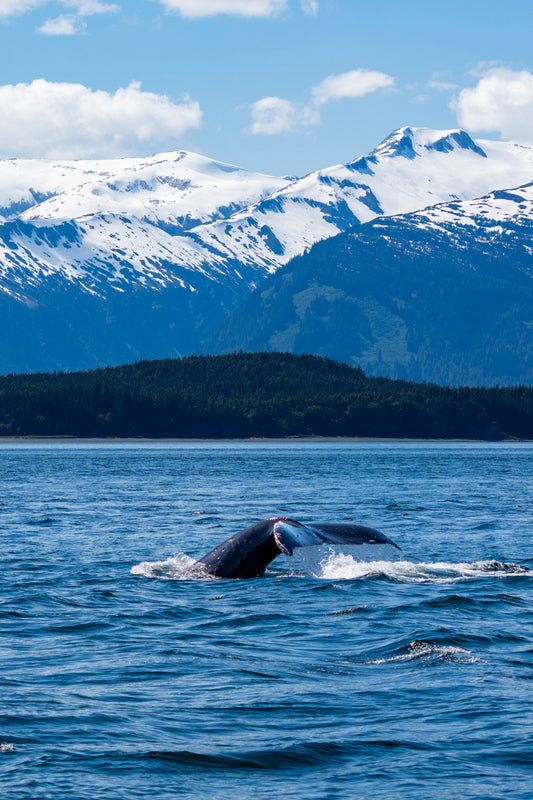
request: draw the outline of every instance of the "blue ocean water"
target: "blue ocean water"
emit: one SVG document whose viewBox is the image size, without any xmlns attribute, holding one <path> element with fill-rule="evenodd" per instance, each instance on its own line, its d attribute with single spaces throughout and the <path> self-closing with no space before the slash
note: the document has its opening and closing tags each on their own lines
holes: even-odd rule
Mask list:
<svg viewBox="0 0 533 800">
<path fill-rule="evenodd" d="M 252 800 L 279 797 L 303 800 L 421 798 L 528 798 L 533 798 L 533 503 L 533 446 L 529 444 L 398 443 L 30 444 L 0 445 L 2 566 L 0 593 L 0 796 L 12 800 L 168 800 L 172 798 Z M 379 528 L 403 548 L 401 555 L 380 547 L 371 553 L 327 548 L 296 558 L 279 557 L 262 578 L 245 581 L 187 579 L 186 566 L 237 530 L 272 514 L 303 520 L 349 520 Z"/>
</svg>

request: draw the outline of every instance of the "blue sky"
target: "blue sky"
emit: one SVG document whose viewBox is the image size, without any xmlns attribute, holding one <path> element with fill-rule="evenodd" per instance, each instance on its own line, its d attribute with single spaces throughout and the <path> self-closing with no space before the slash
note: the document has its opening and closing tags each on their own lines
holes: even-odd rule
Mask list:
<svg viewBox="0 0 533 800">
<path fill-rule="evenodd" d="M 183 148 L 263 172 L 298 175 L 365 154 L 394 129 L 406 125 L 440 128 L 465 127 L 474 135 L 533 143 L 533 7 L 530 0 L 449 0 L 444 3 L 382 0 L 374 3 L 345 0 L 0 0 L 0 157 L 36 156 L 58 158 L 138 155 Z"/>
</svg>

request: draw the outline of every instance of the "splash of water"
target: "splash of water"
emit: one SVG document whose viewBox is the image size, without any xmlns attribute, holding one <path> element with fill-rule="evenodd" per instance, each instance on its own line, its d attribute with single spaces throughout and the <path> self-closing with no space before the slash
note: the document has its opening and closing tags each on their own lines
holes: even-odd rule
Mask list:
<svg viewBox="0 0 533 800">
<path fill-rule="evenodd" d="M 154 578 L 166 580 L 180 580 L 189 579 L 191 576 L 189 571 L 196 562 L 196 560 L 185 554 L 179 554 L 163 561 L 147 562 L 142 562 L 134 566 L 130 570 L 131 574 L 149 578 Z"/>
<path fill-rule="evenodd" d="M 383 579 L 403 583 L 453 583 L 487 577 L 501 579 L 513 576 L 526 576 L 533 577 L 533 571 L 519 564 L 501 562 L 494 560 L 455 563 L 447 562 L 420 563 L 403 560 L 363 560 L 351 554 L 331 548 L 326 551 L 321 547 L 307 547 L 300 549 L 290 561 L 290 569 L 287 573 L 289 577 L 311 577 L 324 580 L 356 580 Z M 152 562 L 144 561 L 132 567 L 130 571 L 133 575 L 164 580 L 209 580 L 213 577 L 203 573 L 194 574 L 191 569 L 197 560 L 182 553 L 164 560 Z M 275 574 L 279 577 L 280 571 L 276 569 Z"/>
<path fill-rule="evenodd" d="M 310 566 L 312 576 L 329 580 L 345 580 L 383 578 L 402 583 L 452 583 L 486 577 L 501 579 L 511 576 L 533 576 L 533 571 L 521 565 L 490 560 L 485 561 L 452 563 L 448 562 L 420 563 L 408 561 L 359 561 L 351 555 L 343 553 L 331 553 L 325 558 Z"/>
</svg>

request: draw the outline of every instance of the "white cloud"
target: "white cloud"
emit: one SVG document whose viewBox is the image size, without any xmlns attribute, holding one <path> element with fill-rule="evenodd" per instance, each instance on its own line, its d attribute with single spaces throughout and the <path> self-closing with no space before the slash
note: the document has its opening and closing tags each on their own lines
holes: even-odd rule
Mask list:
<svg viewBox="0 0 533 800">
<path fill-rule="evenodd" d="M 73 35 L 78 33 L 85 29 L 86 25 L 80 17 L 69 15 L 61 15 L 54 19 L 47 20 L 38 30 L 38 32 L 47 35 Z"/>
<path fill-rule="evenodd" d="M 103 3 L 98 0 L 62 0 L 63 4 L 69 7 L 76 9 L 81 16 L 88 16 L 100 13 L 110 12 L 115 13 L 121 9 L 115 4 Z"/>
<path fill-rule="evenodd" d="M 497 132 L 504 138 L 527 143 L 533 143 L 533 74 L 527 71 L 515 72 L 508 68 L 499 67 L 489 69 L 474 88 L 462 90 L 451 106 L 456 110 L 459 124 L 471 131 Z"/>
<path fill-rule="evenodd" d="M 317 111 L 311 107 L 294 103 L 288 100 L 277 97 L 266 97 L 252 104 L 251 108 L 252 120 L 251 133 L 270 135 L 294 131 L 301 127 L 317 124 L 319 120 Z"/>
<path fill-rule="evenodd" d="M 0 86 L 0 157 L 90 158 L 95 157 L 109 157 L 136 154 L 148 144 L 155 145 L 159 142 L 175 147 L 180 136 L 189 129 L 201 127 L 202 114 L 199 104 L 186 98 L 179 104 L 172 103 L 166 96 L 141 91 L 140 84 L 134 83 L 119 89 L 113 94 L 103 91 L 94 91 L 80 84 L 54 83 L 41 79 L 28 84 L 8 85 Z"/>
<path fill-rule="evenodd" d="M 43 4 L 43 0 L 0 0 L 0 17 L 7 17 L 25 13 L 30 10 L 38 6 Z"/>
<path fill-rule="evenodd" d="M 394 78 L 381 72 L 361 69 L 357 69 L 338 75 L 331 75 L 325 79 L 312 90 L 314 102 L 321 105 L 332 100 L 337 100 L 345 98 L 360 98 L 381 88 L 386 88 L 392 86 L 394 82 Z"/>
<path fill-rule="evenodd" d="M 105 3 L 100 0 L 56 0 L 56 4 L 58 3 L 74 13 L 63 14 L 46 21 L 38 28 L 38 32 L 45 35 L 73 35 L 86 29 L 84 18 L 102 13 L 117 13 L 121 9 L 115 4 Z M 36 8 L 48 5 L 51 0 L 0 0 L 0 18 L 23 14 Z"/>
<path fill-rule="evenodd" d="M 491 70 L 495 68 L 499 68 L 505 66 L 499 61 L 493 60 L 479 61 L 473 68 L 469 70 L 468 74 L 474 77 L 481 78 Z"/>
<path fill-rule="evenodd" d="M 271 17 L 287 9 L 287 0 L 160 0 L 163 6 L 170 11 L 178 11 L 183 17 L 194 18 L 200 18 L 220 14 L 237 15 L 248 17 Z"/>
<path fill-rule="evenodd" d="M 343 74 L 330 76 L 311 90 L 311 101 L 306 104 L 299 104 L 289 100 L 277 97 L 266 97 L 257 101 L 250 106 L 252 117 L 252 124 L 249 131 L 254 134 L 273 134 L 295 131 L 303 127 L 318 125 L 320 121 L 320 109 L 328 102 L 345 98 L 358 98 L 382 88 L 393 86 L 394 78 L 383 73 L 366 70 L 354 70 Z"/>
<path fill-rule="evenodd" d="M 116 4 L 104 3 L 99 0 L 56 0 L 55 4 L 59 3 L 62 6 L 73 10 L 81 16 L 90 16 L 98 13 L 113 12 L 120 10 Z M 0 17 L 8 17 L 23 14 L 36 8 L 45 6 L 50 4 L 53 0 L 0 0 Z"/>
<path fill-rule="evenodd" d="M 318 0 L 301 0 L 301 4 L 304 14 L 312 16 L 317 15 L 319 8 Z"/>
</svg>

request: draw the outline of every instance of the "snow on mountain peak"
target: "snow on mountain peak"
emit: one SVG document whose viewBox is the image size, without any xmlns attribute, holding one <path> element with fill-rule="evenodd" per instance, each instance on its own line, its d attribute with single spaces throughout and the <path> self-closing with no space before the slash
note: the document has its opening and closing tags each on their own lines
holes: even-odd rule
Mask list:
<svg viewBox="0 0 533 800">
<path fill-rule="evenodd" d="M 401 156 L 408 159 L 413 159 L 418 156 L 422 156 L 428 151 L 433 151 L 445 153 L 455 150 L 469 150 L 482 157 L 487 157 L 482 148 L 478 146 L 466 131 L 460 129 L 444 131 L 426 128 L 413 128 L 405 126 L 394 131 L 375 148 L 370 155 L 376 158 L 387 158 Z"/>
<path fill-rule="evenodd" d="M 53 220 L 76 219 L 95 214 L 122 214 L 159 221 L 170 222 L 185 227 L 229 216 L 237 210 L 270 195 L 288 184 L 285 179 L 252 172 L 193 153 L 179 151 L 160 154 L 145 158 L 131 158 L 89 161 L 54 162 L 42 160 L 20 160 L 0 161 L 0 214 L 4 219 L 17 218 L 21 213 L 26 220 Z"/>
<path fill-rule="evenodd" d="M 420 228 L 442 229 L 448 238 L 453 235 L 459 239 L 464 238 L 464 229 L 502 231 L 502 225 L 517 228 L 526 226 L 533 227 L 533 182 L 529 182 L 522 186 L 511 189 L 493 191 L 480 198 L 436 205 L 404 217 L 409 224 L 414 223 Z"/>
<path fill-rule="evenodd" d="M 316 171 L 300 179 L 279 178 L 251 172 L 186 151 L 158 154 L 148 158 L 69 162 L 27 161 L 0 161 L 0 276 L 0 292 L 12 293 L 13 280 L 22 287 L 53 273 L 105 294 L 120 284 L 167 285 L 177 282 L 194 292 L 200 275 L 211 282 L 247 288 L 317 242 L 378 217 L 414 212 L 442 203 L 475 199 L 493 191 L 518 186 L 533 180 L 533 148 L 500 142 L 475 142 L 466 131 L 403 127 L 392 133 L 371 154 L 350 163 Z"/>
</svg>

